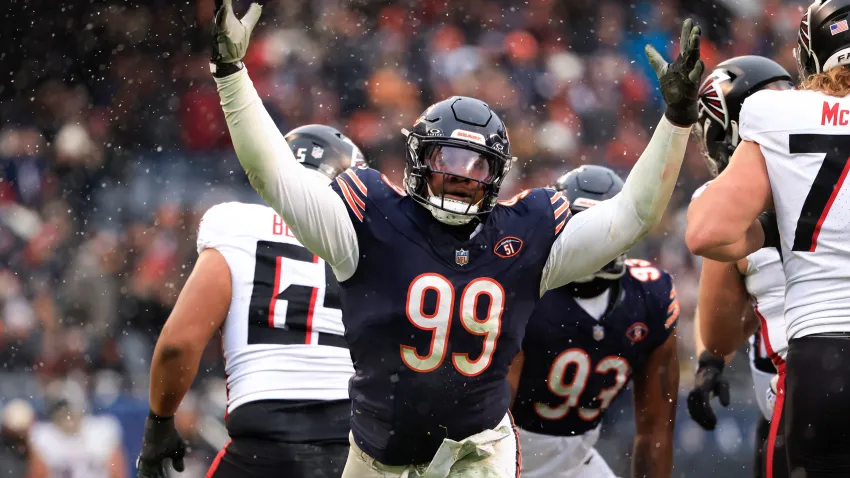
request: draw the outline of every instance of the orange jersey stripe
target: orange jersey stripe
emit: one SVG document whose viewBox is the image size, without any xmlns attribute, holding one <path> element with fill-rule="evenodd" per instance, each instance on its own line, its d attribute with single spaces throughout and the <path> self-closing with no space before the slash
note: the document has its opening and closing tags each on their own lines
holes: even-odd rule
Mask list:
<svg viewBox="0 0 850 478">
<path fill-rule="evenodd" d="M 382 174 L 382 180 L 395 191 L 401 196 L 405 196 L 406 192 L 401 188 L 395 184 L 386 176 Z"/>
<path fill-rule="evenodd" d="M 341 178 L 337 177 L 336 180 L 340 187 L 346 202 L 351 210 L 358 218 L 362 223 L 363 217 L 361 213 L 352 199 L 353 194 L 350 190 L 350 188 Z"/>
<path fill-rule="evenodd" d="M 354 191 L 353 187 L 348 184 L 345 180 L 342 180 L 343 188 L 344 186 L 346 192 L 350 195 L 350 197 L 359 208 L 360 210 L 365 211 L 366 206 L 365 204 Z"/>
<path fill-rule="evenodd" d="M 366 208 L 366 205 L 364 201 L 354 192 L 353 188 L 346 183 L 345 184 L 346 186 L 348 191 L 355 202 L 364 212 Z"/>
<path fill-rule="evenodd" d="M 561 230 L 564 226 L 568 218 L 569 217 L 566 217 L 556 226 L 555 231 L 555 235 L 557 235 Z"/>
<path fill-rule="evenodd" d="M 562 192 L 555 192 L 557 193 L 553 195 L 550 201 L 551 204 L 553 204 L 563 197 L 561 193 Z"/>
<path fill-rule="evenodd" d="M 523 199 L 529 195 L 531 191 L 529 190 L 523 190 L 512 198 L 508 200 L 498 201 L 498 204 L 509 207 L 515 205 L 519 201 Z"/>
<path fill-rule="evenodd" d="M 568 209 L 570 205 L 568 201 L 565 200 L 564 204 L 563 204 L 554 211 L 554 216 L 556 219 L 564 213 L 564 211 Z"/>
<path fill-rule="evenodd" d="M 667 319 L 665 323 L 665 329 L 668 329 L 674 325 L 679 317 L 680 313 L 680 307 L 678 302 L 675 298 L 668 308 Z"/>
<path fill-rule="evenodd" d="M 367 196 L 367 188 L 354 172 L 350 168 L 344 172 L 354 181 L 354 183 L 357 187 L 364 196 Z"/>
</svg>

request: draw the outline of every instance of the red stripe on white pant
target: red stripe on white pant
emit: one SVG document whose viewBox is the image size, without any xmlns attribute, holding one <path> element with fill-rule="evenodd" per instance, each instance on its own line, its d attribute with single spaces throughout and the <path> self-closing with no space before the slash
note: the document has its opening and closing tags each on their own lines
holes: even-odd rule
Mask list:
<svg viewBox="0 0 850 478">
<path fill-rule="evenodd" d="M 782 410 L 784 406 L 785 394 L 785 363 L 783 362 L 778 369 L 778 379 L 776 396 L 767 443 L 766 466 L 766 478 L 773 478 L 774 452 L 776 440 L 781 420 Z"/>
</svg>

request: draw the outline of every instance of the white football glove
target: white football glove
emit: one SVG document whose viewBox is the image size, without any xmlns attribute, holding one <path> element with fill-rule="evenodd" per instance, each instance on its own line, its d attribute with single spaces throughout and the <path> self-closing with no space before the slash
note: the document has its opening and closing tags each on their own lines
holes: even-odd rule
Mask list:
<svg viewBox="0 0 850 478">
<path fill-rule="evenodd" d="M 242 19 L 237 18 L 232 7 L 232 0 L 221 0 L 221 4 L 215 15 L 215 20 L 211 66 L 214 73 L 224 65 L 235 65 L 237 70 L 242 68 L 241 61 L 246 54 L 251 34 L 259 20 L 263 7 L 257 3 L 252 3 Z"/>
</svg>

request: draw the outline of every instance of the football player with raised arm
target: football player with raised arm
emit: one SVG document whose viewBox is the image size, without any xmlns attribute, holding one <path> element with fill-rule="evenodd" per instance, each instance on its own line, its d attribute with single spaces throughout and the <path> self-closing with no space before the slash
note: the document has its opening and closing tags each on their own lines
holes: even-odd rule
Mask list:
<svg viewBox="0 0 850 478">
<path fill-rule="evenodd" d="M 699 29 L 689 20 L 684 23 L 679 59 L 668 64 L 651 47 L 647 53 L 659 76 L 668 110 L 618 196 L 573 219 L 564 196 L 549 188 L 524 191 L 509 201 L 497 202 L 499 188 L 514 161 L 504 122 L 484 102 L 468 97 L 452 97 L 429 107 L 405 133 L 406 167 L 404 184 L 398 187 L 372 168 L 353 168 L 338 176 L 330 189 L 303 180 L 305 172 L 272 124 L 241 61 L 262 7 L 253 3 L 242 22 L 234 14 L 227 0 L 217 12 L 212 68 L 236 152 L 253 187 L 281 215 L 299 241 L 329 264 L 340 283 L 345 335 L 356 371 L 349 388 L 352 401 L 351 448 L 343 477 L 452 476 L 470 472 L 482 477 L 515 477 L 519 472 L 519 449 L 509 410 L 511 396 L 506 373 L 520 347 L 531 311 L 543 293 L 595 272 L 622 253 L 660 220 L 675 185 L 692 123 L 697 119 L 696 94 L 703 66 L 699 59 Z"/>
<path fill-rule="evenodd" d="M 741 110 L 739 131 L 741 140 L 728 166 L 689 207 L 686 241 L 692 252 L 719 261 L 736 261 L 764 246 L 781 246 L 786 283 L 785 316 L 789 346 L 786 358 L 784 422 L 790 475 L 807 477 L 850 476 L 850 387 L 837 385 L 850 382 L 850 217 L 850 193 L 842 187 L 850 167 L 850 28 L 850 0 L 817 0 L 808 7 L 801 20 L 795 53 L 802 81 L 796 90 L 761 90 L 746 99 Z M 767 210 L 775 210 L 775 214 L 761 214 Z"/>
<path fill-rule="evenodd" d="M 174 414 L 197 373 L 201 355 L 214 333 L 221 333 L 227 391 L 225 422 L 231 440 L 217 456 L 206 476 L 210 478 L 270 478 L 284 475 L 295 478 L 338 478 L 347 459 L 350 410 L 348 382 L 354 372 L 343 334 L 339 287 L 327 263 L 304 247 L 277 213 L 269 206 L 230 202 L 212 206 L 202 218 L 197 239 L 199 258 L 159 336 L 151 363 L 150 406 L 141 455 L 138 460 L 139 478 L 166 477 L 163 461 L 169 457 L 175 470 L 182 471 L 183 443 L 174 427 Z M 322 125 L 306 125 L 287 133 L 286 142 L 304 170 L 302 180 L 320 188 L 350 167 L 364 162 L 359 149 L 336 129 Z"/>
<path fill-rule="evenodd" d="M 632 455 L 632 477 L 651 478 L 670 477 L 673 463 L 673 438 L 679 379 L 676 330 L 679 308 L 671 276 L 644 260 L 628 259 L 622 254 L 593 274 L 546 293 L 535 308 L 527 328 L 521 351 L 511 366 L 509 377 L 515 396 L 511 410 L 519 431 L 522 448 L 522 477 L 527 478 L 613 478 L 617 477 L 594 447 L 599 437 L 600 425 L 608 407 L 633 378 L 637 434 Z M 569 172 L 558 180 L 556 188 L 569 202 L 571 211 L 577 218 L 620 193 L 624 182 L 611 169 L 588 165 Z"/>
<path fill-rule="evenodd" d="M 705 429 L 713 430 L 717 422 L 710 403 L 712 395 L 717 394 L 725 407 L 729 405 L 729 391 L 722 374 L 725 363 L 723 356 L 731 354 L 750 339 L 750 363 L 757 402 L 761 411 L 756 447 L 755 477 L 777 478 L 789 476 L 782 429 L 783 390 L 787 342 L 784 316 L 785 280 L 780 253 L 776 248 L 763 248 L 736 262 L 727 263 L 703 259 L 695 328 L 698 337 L 699 367 L 696 374 L 695 387 L 688 397 L 688 409 L 692 418 Z M 699 104 L 699 121 L 694 129 L 710 171 L 715 176 L 723 171 L 739 142 L 739 115 L 742 104 L 747 97 L 762 89 L 785 90 L 793 88 L 790 74 L 776 62 L 760 56 L 741 56 L 723 62 L 708 76 L 700 89 Z M 710 181 L 693 194 L 694 200 L 710 185 Z"/>
</svg>

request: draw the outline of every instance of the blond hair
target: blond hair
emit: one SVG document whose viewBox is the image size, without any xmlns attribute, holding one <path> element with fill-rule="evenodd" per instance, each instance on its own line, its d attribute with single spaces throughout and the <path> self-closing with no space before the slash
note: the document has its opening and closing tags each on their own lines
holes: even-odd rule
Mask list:
<svg viewBox="0 0 850 478">
<path fill-rule="evenodd" d="M 845 65 L 833 68 L 825 72 L 814 74 L 807 77 L 802 80 L 798 88 L 801 90 L 811 90 L 820 92 L 829 96 L 838 97 L 845 97 L 850 95 L 850 66 Z"/>
</svg>

